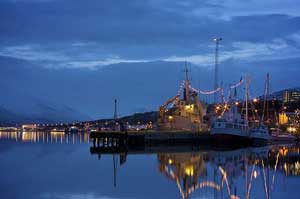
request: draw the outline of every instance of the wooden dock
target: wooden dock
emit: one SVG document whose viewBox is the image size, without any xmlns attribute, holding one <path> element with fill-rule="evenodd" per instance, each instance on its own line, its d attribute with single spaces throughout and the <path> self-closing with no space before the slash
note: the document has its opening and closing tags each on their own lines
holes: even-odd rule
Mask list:
<svg viewBox="0 0 300 199">
<path fill-rule="evenodd" d="M 93 145 L 90 150 L 91 153 L 126 153 L 129 151 L 134 152 L 147 151 L 151 153 L 154 151 L 160 151 L 162 146 L 165 149 L 171 150 L 176 149 L 177 151 L 179 146 L 183 150 L 199 150 L 199 147 L 204 149 L 211 148 L 211 138 L 208 132 L 203 133 L 181 132 L 159 132 L 151 131 L 127 132 L 111 131 L 109 132 L 91 132 L 90 137 L 93 141 Z"/>
<path fill-rule="evenodd" d="M 94 139 L 101 145 L 128 144 L 140 144 L 171 143 L 169 144 L 176 143 L 208 143 L 212 140 L 208 132 L 201 132 L 197 133 L 191 132 L 175 131 L 177 132 L 149 131 L 129 132 L 111 131 L 107 132 L 103 131 L 104 132 L 90 132 L 90 138 Z"/>
</svg>

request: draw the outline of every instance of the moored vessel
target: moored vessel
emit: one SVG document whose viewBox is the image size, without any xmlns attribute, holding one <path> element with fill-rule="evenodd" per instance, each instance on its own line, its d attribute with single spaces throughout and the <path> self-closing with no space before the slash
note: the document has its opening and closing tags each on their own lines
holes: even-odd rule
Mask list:
<svg viewBox="0 0 300 199">
<path fill-rule="evenodd" d="M 218 143 L 222 143 L 226 144 L 226 142 L 234 142 L 238 143 L 240 141 L 245 141 L 249 139 L 249 134 L 248 125 L 243 119 L 237 120 L 232 121 L 227 118 L 218 118 L 213 122 L 211 130 L 211 135 Z"/>
<path fill-rule="evenodd" d="M 288 133 L 285 133 L 279 130 L 281 129 L 277 128 L 276 130 L 271 133 L 271 138 L 273 142 L 293 142 L 297 140 L 297 138 L 295 136 Z"/>
<path fill-rule="evenodd" d="M 190 81 L 188 75 L 188 71 L 186 67 L 185 72 L 186 76 L 184 80 L 181 85 L 177 95 L 167 100 L 163 105 L 159 107 L 158 126 L 158 130 L 163 131 L 179 131 L 196 132 L 200 132 L 207 131 L 207 125 L 203 121 L 203 116 L 205 115 L 206 111 L 203 105 L 198 98 L 198 93 L 190 89 Z"/>
<path fill-rule="evenodd" d="M 272 137 L 270 134 L 269 129 L 267 125 L 264 124 L 268 122 L 265 122 L 265 112 L 267 112 L 266 116 L 270 115 L 268 113 L 268 105 L 267 100 L 269 96 L 269 73 L 267 73 L 266 81 L 265 86 L 264 102 L 263 109 L 263 113 L 258 126 L 252 128 L 249 134 L 250 138 L 252 139 L 254 143 L 267 143 L 271 141 Z M 267 121 L 269 121 L 269 119 L 267 116 Z"/>
<path fill-rule="evenodd" d="M 213 122 L 211 128 L 211 135 L 215 141 L 219 144 L 227 144 L 231 143 L 238 144 L 243 144 L 239 142 L 243 140 L 243 143 L 250 141 L 249 134 L 248 111 L 248 85 L 246 80 L 245 85 L 245 99 L 246 97 L 245 103 L 246 108 L 245 106 L 246 113 L 245 111 L 245 116 L 243 119 L 240 113 L 238 113 L 237 107 L 234 101 L 234 100 L 229 100 L 229 106 L 229 110 L 225 110 L 228 106 L 227 104 L 225 105 L 223 114 L 222 115 L 217 117 Z M 243 80 L 241 79 L 239 83 L 235 85 L 230 87 L 230 89 L 235 89 L 234 95 L 234 99 L 236 98 L 236 88 L 242 84 Z"/>
<path fill-rule="evenodd" d="M 261 143 L 259 142 L 267 143 L 271 141 L 272 137 L 269 132 L 268 127 L 262 124 L 257 127 L 251 129 L 249 133 L 250 138 L 256 143 Z"/>
</svg>

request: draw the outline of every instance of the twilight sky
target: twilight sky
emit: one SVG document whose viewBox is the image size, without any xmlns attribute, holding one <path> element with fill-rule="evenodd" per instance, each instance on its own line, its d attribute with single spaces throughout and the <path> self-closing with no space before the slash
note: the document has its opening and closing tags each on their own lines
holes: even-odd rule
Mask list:
<svg viewBox="0 0 300 199">
<path fill-rule="evenodd" d="M 46 67 L 87 67 L 92 68 L 98 66 L 122 62 L 145 62 L 157 60 L 176 61 L 188 61 L 203 67 L 210 67 L 213 63 L 214 44 L 212 39 L 216 36 L 222 37 L 220 52 L 221 62 L 230 59 L 252 61 L 300 58 L 300 0 L 250 0 L 246 1 L 236 0 L 191 0 L 187 1 L 177 0 L 68 0 L 0 0 L 0 55 L 24 59 Z"/>
</svg>

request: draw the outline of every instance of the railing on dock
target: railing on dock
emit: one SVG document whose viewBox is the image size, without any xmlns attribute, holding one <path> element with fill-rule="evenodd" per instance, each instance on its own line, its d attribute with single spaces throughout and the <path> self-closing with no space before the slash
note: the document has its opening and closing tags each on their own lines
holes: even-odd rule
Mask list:
<svg viewBox="0 0 300 199">
<path fill-rule="evenodd" d="M 126 146 L 127 142 L 127 133 L 123 132 L 92 132 L 90 135 L 90 137 L 93 141 L 93 147 L 102 148 L 108 148 L 112 149 L 113 148 L 117 148 L 121 147 Z"/>
</svg>

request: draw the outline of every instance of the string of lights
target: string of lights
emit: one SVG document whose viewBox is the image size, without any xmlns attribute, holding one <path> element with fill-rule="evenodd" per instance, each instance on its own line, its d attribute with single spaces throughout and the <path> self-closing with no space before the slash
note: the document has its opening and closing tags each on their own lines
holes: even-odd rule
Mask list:
<svg viewBox="0 0 300 199">
<path fill-rule="evenodd" d="M 182 92 L 182 90 L 185 84 L 185 80 L 183 81 L 181 82 L 183 83 L 181 83 L 178 91 L 177 94 L 178 95 L 180 96 Z"/>
<path fill-rule="evenodd" d="M 213 94 L 218 92 L 222 90 L 221 88 L 217 88 L 217 89 L 210 91 L 202 91 L 194 88 L 190 86 L 190 88 L 191 90 L 200 94 L 207 95 Z"/>
<path fill-rule="evenodd" d="M 230 89 L 233 89 L 239 87 L 241 85 L 243 85 L 241 84 L 245 81 L 241 78 L 239 82 L 235 84 L 230 86 Z"/>
</svg>

